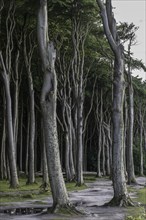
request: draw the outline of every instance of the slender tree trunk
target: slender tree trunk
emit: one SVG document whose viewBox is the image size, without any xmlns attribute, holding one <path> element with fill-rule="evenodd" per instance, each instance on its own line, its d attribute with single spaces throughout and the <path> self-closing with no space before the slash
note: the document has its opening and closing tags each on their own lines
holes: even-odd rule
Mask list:
<svg viewBox="0 0 146 220">
<path fill-rule="evenodd" d="M 6 149 L 6 113 L 5 115 L 6 108 L 5 97 L 5 93 L 3 89 L 3 129 L 2 134 L 1 147 L 0 162 L 0 179 L 7 179 L 6 161 L 6 151 L 5 153 Z"/>
<path fill-rule="evenodd" d="M 103 128 L 102 129 L 102 140 L 103 138 L 102 145 L 102 168 L 103 176 L 107 175 L 106 174 L 105 167 L 105 134 Z"/>
<path fill-rule="evenodd" d="M 78 150 L 77 153 L 77 185 L 79 186 L 83 185 L 84 182 L 83 177 L 83 141 L 82 137 L 83 139 L 83 133 L 82 135 L 83 131 L 83 101 L 84 103 L 83 98 L 84 100 L 83 95 L 83 87 L 82 83 L 83 85 L 82 79 L 83 81 L 82 76 L 83 78 L 82 73 L 80 77 L 80 82 L 78 92 L 79 93 L 78 95 L 77 112 L 77 122 L 78 120 L 77 129 L 77 146 Z"/>
<path fill-rule="evenodd" d="M 99 124 L 98 128 L 99 126 L 98 139 L 98 144 L 97 159 L 97 176 L 99 177 L 103 176 L 101 174 L 101 158 L 102 142 L 102 131 L 103 115 L 103 102 L 102 95 L 102 91 L 101 89 L 100 96 L 100 110 L 99 112 L 97 108 L 97 114 L 96 112 L 98 119 L 98 126 Z M 97 99 L 97 105 L 99 104 Z M 100 115 L 99 113 L 100 111 Z"/>
<path fill-rule="evenodd" d="M 128 89 L 129 91 L 129 112 L 128 116 L 129 114 L 128 120 L 129 118 L 128 134 L 128 138 L 127 136 L 128 140 L 127 153 L 127 166 L 128 180 L 128 184 L 135 183 L 136 183 L 134 168 L 133 153 L 133 129 L 134 115 L 133 98 L 133 91 L 132 84 L 130 84 Z"/>
<path fill-rule="evenodd" d="M 107 138 L 106 141 L 106 175 L 109 176 L 110 176 L 111 172 L 110 174 L 110 155 L 109 142 Z"/>
<path fill-rule="evenodd" d="M 26 146 L 26 151 L 25 166 L 25 172 L 27 176 L 28 174 L 28 158 L 29 144 L 29 139 L 30 131 L 29 133 L 30 129 L 30 114 L 28 110 L 27 113 L 28 111 L 27 118 L 27 131 Z"/>
<path fill-rule="evenodd" d="M 123 159 L 124 163 L 124 171 L 126 180 L 127 182 L 127 158 L 128 160 L 127 154 L 128 156 L 127 152 L 128 148 L 127 150 L 127 137 L 128 139 L 127 135 L 128 121 L 128 110 L 127 101 L 127 97 L 125 93 L 124 108 L 124 140 L 123 149 L 124 161 Z"/>
<path fill-rule="evenodd" d="M 30 127 L 29 134 L 30 132 L 29 139 L 29 155 L 28 153 L 29 158 L 28 163 L 29 161 L 28 168 L 28 177 L 27 184 L 31 184 L 35 182 L 35 176 L 34 159 L 34 152 L 35 134 L 35 109 L 34 105 L 35 105 L 34 97 L 34 93 L 33 82 L 31 70 L 31 62 L 34 48 L 32 45 L 31 39 L 29 35 L 30 50 L 29 53 L 27 52 L 26 43 L 26 34 L 24 37 L 24 58 L 27 72 L 28 76 L 29 95 L 29 99 L 30 109 L 29 108 L 30 114 Z"/>
<path fill-rule="evenodd" d="M 11 175 L 10 183 L 10 187 L 14 188 L 18 187 L 19 184 L 18 179 L 17 172 L 16 159 L 15 154 L 16 156 L 15 149 L 16 149 L 15 145 L 13 132 L 12 119 L 12 109 L 11 104 L 10 87 L 9 76 L 7 75 L 6 70 L 3 59 L 2 54 L 0 51 L 0 59 L 1 65 L 3 69 L 2 71 L 2 75 L 4 83 L 5 89 L 6 98 L 6 102 L 7 120 L 8 138 L 9 145 L 8 148 L 9 163 L 10 171 L 10 177 Z"/>
<path fill-rule="evenodd" d="M 20 154 L 19 159 L 20 160 L 19 163 L 20 164 L 19 167 L 20 171 L 24 170 L 23 169 L 22 167 L 23 161 L 22 163 L 23 157 L 23 100 L 22 103 L 21 113 L 20 126 L 20 145 L 19 149 L 20 153 L 19 156 Z"/>
<path fill-rule="evenodd" d="M 128 46 L 128 55 L 129 59 L 128 66 L 128 88 L 129 106 L 128 117 L 129 121 L 128 128 L 128 138 L 127 155 L 127 166 L 128 180 L 128 184 L 135 183 L 136 183 L 134 168 L 133 153 L 133 134 L 134 116 L 134 108 L 133 91 L 132 79 L 131 72 L 131 55 L 130 57 L 131 49 L 132 39 L 131 39 Z"/>
<path fill-rule="evenodd" d="M 142 111 L 142 107 L 140 102 L 139 110 L 139 114 L 140 120 L 139 119 L 140 123 L 140 175 L 143 176 L 144 175 L 143 170 L 143 122 Z"/>
</svg>

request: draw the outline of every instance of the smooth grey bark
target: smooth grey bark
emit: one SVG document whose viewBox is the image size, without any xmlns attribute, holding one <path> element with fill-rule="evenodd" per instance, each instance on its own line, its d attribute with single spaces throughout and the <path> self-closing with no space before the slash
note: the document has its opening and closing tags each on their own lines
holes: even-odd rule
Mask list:
<svg viewBox="0 0 146 220">
<path fill-rule="evenodd" d="M 143 176 L 144 175 L 143 170 L 143 122 L 142 109 L 142 105 L 140 102 L 139 107 L 139 120 L 140 124 L 139 122 L 140 128 L 140 175 Z"/>
<path fill-rule="evenodd" d="M 110 155 L 109 142 L 107 138 L 106 141 L 106 175 L 109 176 L 110 176 L 111 172 L 110 171 Z"/>
<path fill-rule="evenodd" d="M 132 201 L 131 203 L 127 190 L 125 177 L 124 172 L 123 153 L 124 133 L 123 110 L 123 105 L 125 90 L 124 67 L 124 49 L 123 45 L 120 44 L 116 28 L 116 22 L 113 16 L 112 9 L 111 0 L 107 0 L 106 3 L 106 7 L 103 2 L 104 1 L 98 0 L 97 1 L 97 3 L 100 9 L 104 30 L 110 46 L 114 54 L 115 59 L 114 61 L 114 65 L 113 88 L 113 111 L 112 115 L 113 131 L 113 153 L 112 168 L 113 166 L 112 174 L 112 178 L 114 191 L 114 195 L 113 199 L 109 202 L 109 204 L 114 205 L 121 205 L 119 206 L 128 205 L 132 205 Z"/>
<path fill-rule="evenodd" d="M 128 107 L 127 100 L 127 96 L 125 93 L 124 104 L 124 139 L 123 150 L 124 160 L 123 158 L 124 164 L 124 171 L 126 180 L 127 182 L 127 160 L 126 162 L 127 156 L 127 135 L 128 121 Z"/>
<path fill-rule="evenodd" d="M 128 184 L 135 183 L 136 183 L 134 168 L 133 151 L 133 135 L 134 117 L 134 107 L 133 88 L 131 72 L 131 55 L 130 57 L 131 49 L 132 39 L 130 39 L 128 46 L 128 55 L 129 59 L 128 64 L 128 73 L 127 71 L 128 77 L 128 100 L 129 106 L 128 117 L 128 121 L 127 140 L 128 144 L 127 149 L 127 168 L 128 180 Z"/>
<path fill-rule="evenodd" d="M 83 105 L 83 101 L 84 103 L 83 98 L 84 100 L 83 95 L 83 81 L 82 83 L 83 77 L 82 79 L 83 75 L 81 73 L 80 75 L 80 80 L 78 92 L 77 109 L 77 123 L 78 121 L 77 128 L 77 150 L 78 148 L 77 155 L 77 185 L 79 186 L 83 185 L 84 182 L 83 177 L 83 138 L 82 140 L 83 136 Z"/>
<path fill-rule="evenodd" d="M 146 153 L 146 123 L 144 126 L 143 132 L 144 130 L 144 149 Z"/>
<path fill-rule="evenodd" d="M 25 162 L 25 172 L 27 176 L 28 174 L 28 158 L 29 144 L 29 139 L 30 131 L 29 133 L 30 129 L 30 115 L 29 110 L 27 110 L 28 114 L 27 115 L 27 130 L 26 145 L 26 155 L 25 159 L 26 157 Z"/>
<path fill-rule="evenodd" d="M 6 161 L 6 113 L 5 115 L 6 110 L 5 95 L 4 89 L 2 89 L 3 101 L 3 129 L 2 133 L 1 146 L 0 162 L 0 179 L 7 179 Z"/>
<path fill-rule="evenodd" d="M 27 184 L 31 184 L 35 182 L 35 177 L 34 160 L 34 152 L 35 134 L 35 109 L 34 104 L 35 106 L 34 95 L 33 81 L 31 69 L 32 54 L 33 56 L 34 47 L 31 41 L 29 36 L 29 40 L 30 48 L 29 52 L 27 52 L 26 43 L 26 34 L 24 37 L 24 59 L 27 73 L 28 77 L 29 96 L 29 102 L 30 110 L 29 108 L 30 114 L 30 128 L 29 133 L 30 133 L 29 137 L 29 141 L 28 162 L 28 177 Z"/>
<path fill-rule="evenodd" d="M 105 133 L 103 127 L 102 128 L 102 172 L 104 177 L 106 175 L 105 164 Z"/>
<path fill-rule="evenodd" d="M 69 181 L 73 181 L 75 178 L 74 157 L 73 159 L 73 148 L 72 129 L 73 124 L 72 119 L 72 111 L 71 113 L 72 105 L 72 92 L 70 75 L 71 67 L 71 60 L 69 63 L 65 61 L 68 59 L 68 58 L 65 52 L 62 55 L 62 50 L 63 44 L 62 42 L 62 47 L 58 49 L 58 59 L 57 59 L 60 73 L 58 77 L 60 76 L 60 78 L 59 80 L 61 81 L 62 87 L 58 93 L 58 97 L 59 97 L 62 104 L 63 124 L 64 125 L 62 125 L 65 137 L 65 158 L 66 180 Z"/>
<path fill-rule="evenodd" d="M 2 53 L 1 51 L 0 53 L 0 67 L 3 80 L 4 84 L 5 91 L 6 97 L 6 102 L 7 120 L 8 144 L 9 142 L 8 151 L 9 160 L 10 176 L 10 187 L 14 188 L 18 187 L 19 183 L 18 179 L 17 170 L 15 152 L 16 147 L 15 146 L 13 131 L 12 118 L 12 108 L 11 103 L 10 86 L 10 81 L 9 76 L 6 71 L 6 69 L 3 58 Z"/>
<path fill-rule="evenodd" d="M 19 153 L 20 151 L 19 156 L 19 168 L 21 172 L 23 169 L 22 167 L 23 161 L 22 162 L 23 158 L 22 154 L 23 150 L 22 151 L 23 147 L 23 100 L 22 103 L 21 113 L 20 124 L 20 142 L 19 147 L 20 145 L 19 149 Z"/>
<path fill-rule="evenodd" d="M 41 129 L 42 143 L 43 147 L 42 148 L 42 153 L 41 151 L 42 155 L 41 159 L 42 161 L 42 171 L 43 175 L 41 188 L 44 190 L 46 190 L 48 187 L 49 182 L 48 171 L 47 160 L 46 151 L 45 140 L 43 127 L 43 123 L 41 121 Z"/>
<path fill-rule="evenodd" d="M 46 148 L 49 176 L 50 185 L 52 193 L 53 199 L 53 206 L 54 210 L 62 206 L 69 206 L 69 201 L 65 185 L 61 168 L 59 150 L 57 133 L 56 114 L 56 103 L 57 81 L 56 77 L 55 66 L 56 52 L 54 48 L 53 42 L 49 42 L 48 33 L 48 29 L 47 6 L 47 0 L 40 0 L 39 4 L 37 29 L 38 41 L 40 51 L 40 55 L 42 63 L 42 69 L 44 74 L 44 78 L 41 95 L 41 108 L 43 120 L 43 124 L 45 137 L 45 144 Z"/>
<path fill-rule="evenodd" d="M 102 94 L 102 90 L 101 88 L 100 95 L 100 109 L 98 109 L 99 105 L 98 96 L 97 97 L 97 106 L 96 113 L 98 120 L 98 143 L 97 158 L 97 176 L 99 177 L 103 176 L 101 174 L 101 158 L 102 142 L 102 131 L 103 115 L 103 103 Z"/>
</svg>

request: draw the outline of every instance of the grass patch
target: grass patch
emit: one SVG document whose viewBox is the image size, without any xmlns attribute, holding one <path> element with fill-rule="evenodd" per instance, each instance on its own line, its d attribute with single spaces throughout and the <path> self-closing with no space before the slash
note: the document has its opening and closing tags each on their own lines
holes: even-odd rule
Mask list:
<svg viewBox="0 0 146 220">
<path fill-rule="evenodd" d="M 85 184 L 81 186 L 76 186 L 76 183 L 74 182 L 69 182 L 71 183 L 66 183 L 67 192 L 68 191 L 81 190 L 88 188 L 87 187 Z"/>
<path fill-rule="evenodd" d="M 0 192 L 15 192 L 20 191 L 33 190 L 37 190 L 41 184 L 42 182 L 42 178 L 36 178 L 36 183 L 30 184 L 25 183 L 27 182 L 27 179 L 25 178 L 20 178 L 19 181 L 19 187 L 15 189 L 11 188 L 10 187 L 9 181 L 5 180 L 0 181 Z"/>
<path fill-rule="evenodd" d="M 130 192 L 136 192 L 137 194 L 137 198 L 133 199 L 134 201 L 138 202 L 143 206 L 137 207 L 129 207 L 127 210 L 127 214 L 128 212 L 126 219 L 127 220 L 146 220 L 146 187 L 138 190 L 132 189 L 134 188 L 129 187 L 128 190 Z"/>
<path fill-rule="evenodd" d="M 40 177 L 36 177 L 36 183 L 32 184 L 27 184 L 27 179 L 23 177 L 22 177 L 20 178 L 19 179 L 19 188 L 14 189 L 10 188 L 10 185 L 8 181 L 6 180 L 4 180 L 0 181 L 0 205 L 2 205 L 4 203 L 21 202 L 29 200 L 40 200 L 51 195 L 51 192 L 49 187 L 48 186 L 48 191 L 41 191 L 40 185 L 41 187 L 42 183 L 42 178 Z M 87 187 L 84 183 L 84 185 L 80 187 L 76 186 L 76 183 L 74 182 L 69 182 L 71 183 L 66 183 L 66 185 L 67 191 L 82 190 L 87 188 Z M 91 182 L 96 180 L 96 177 L 93 175 L 87 176 L 89 175 L 85 175 L 84 177 L 85 183 L 87 182 Z"/>
<path fill-rule="evenodd" d="M 97 177 L 94 175 L 84 175 L 84 181 L 87 182 L 92 182 L 96 181 Z"/>
</svg>

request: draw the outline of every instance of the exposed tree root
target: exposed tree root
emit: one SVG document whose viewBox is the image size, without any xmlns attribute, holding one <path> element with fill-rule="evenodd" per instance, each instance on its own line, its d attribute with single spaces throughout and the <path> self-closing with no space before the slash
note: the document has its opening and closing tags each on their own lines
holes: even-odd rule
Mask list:
<svg viewBox="0 0 146 220">
<path fill-rule="evenodd" d="M 77 216 L 78 215 L 85 215 L 86 213 L 79 210 L 73 205 L 72 204 L 60 205 L 56 204 L 58 205 L 53 206 L 52 208 L 48 209 L 48 212 L 51 213 L 65 215 L 69 216 L 73 215 Z"/>
<path fill-rule="evenodd" d="M 37 185 L 38 183 L 36 181 L 32 182 L 27 181 L 26 184 L 27 185 Z"/>
<path fill-rule="evenodd" d="M 85 183 L 83 182 L 84 183 L 80 183 L 76 182 L 76 186 L 78 187 L 85 186 Z"/>
<path fill-rule="evenodd" d="M 18 184 L 14 186 L 11 184 L 10 184 L 9 188 L 12 189 L 16 189 L 20 187 L 19 184 Z"/>
<path fill-rule="evenodd" d="M 137 205 L 131 200 L 132 199 L 128 196 L 130 195 L 124 195 L 118 198 L 114 197 L 113 197 L 111 201 L 109 202 L 104 204 L 104 206 L 116 206 L 125 207 L 132 206 L 133 207 Z"/>
<path fill-rule="evenodd" d="M 45 192 L 49 190 L 49 184 L 46 182 L 42 183 L 42 185 L 40 186 L 40 190 L 43 192 Z"/>
<path fill-rule="evenodd" d="M 138 185 L 137 181 L 135 180 L 137 179 L 133 179 L 129 181 L 128 179 L 127 184 L 129 185 Z"/>
</svg>

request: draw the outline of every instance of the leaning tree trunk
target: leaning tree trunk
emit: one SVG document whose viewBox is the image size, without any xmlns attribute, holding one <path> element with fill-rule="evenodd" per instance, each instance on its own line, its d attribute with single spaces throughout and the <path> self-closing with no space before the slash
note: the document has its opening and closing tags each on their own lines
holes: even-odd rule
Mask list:
<svg viewBox="0 0 146 220">
<path fill-rule="evenodd" d="M 43 120 L 44 133 L 45 137 L 45 142 L 47 157 L 49 176 L 50 185 L 52 193 L 53 199 L 53 206 L 54 210 L 62 206 L 68 206 L 69 202 L 67 193 L 65 185 L 61 168 L 58 141 L 57 133 L 56 114 L 56 99 L 57 83 L 55 70 L 55 66 L 56 52 L 53 43 L 49 42 L 48 35 L 48 31 L 47 4 L 47 0 L 40 0 L 40 3 L 38 13 L 38 26 L 37 24 L 38 41 L 42 63 L 42 67 L 44 74 L 44 78 L 42 90 L 41 95 L 41 108 Z"/>
<path fill-rule="evenodd" d="M 124 134 L 123 110 L 123 106 L 125 91 L 124 67 L 124 48 L 122 44 L 120 43 L 119 38 L 116 27 L 116 22 L 113 16 L 112 9 L 111 0 L 106 0 L 106 7 L 104 4 L 102 0 L 97 0 L 97 3 L 100 9 L 103 23 L 104 30 L 110 46 L 113 52 L 115 58 L 114 63 L 113 89 L 113 111 L 112 115 L 113 131 L 113 153 L 112 168 L 113 166 L 112 174 L 112 178 L 114 191 L 114 195 L 113 199 L 107 204 L 114 205 L 118 205 L 122 206 L 129 205 L 134 205 L 131 201 L 127 192 L 126 182 L 124 172 L 123 154 Z"/>
<path fill-rule="evenodd" d="M 4 63 L 2 54 L 0 51 L 0 68 L 2 68 L 2 70 L 1 71 L 4 83 L 6 97 L 6 101 L 7 121 L 8 137 L 8 141 L 9 145 L 7 150 L 8 150 L 9 163 L 10 171 L 10 187 L 14 188 L 18 187 L 19 184 L 18 179 L 17 170 L 15 152 L 15 145 L 13 132 L 12 117 L 12 109 L 11 102 L 10 87 L 10 83 L 8 73 L 7 75 L 5 65 Z"/>
</svg>

